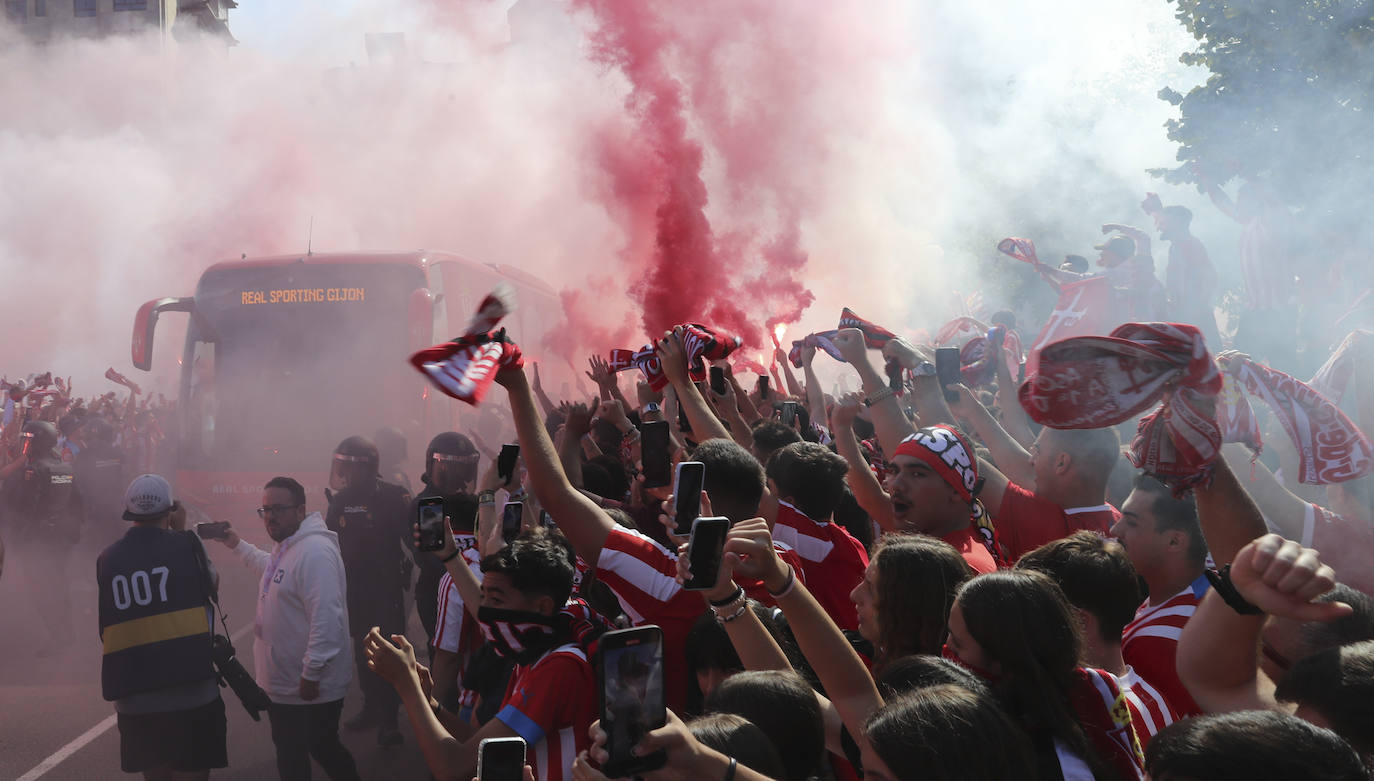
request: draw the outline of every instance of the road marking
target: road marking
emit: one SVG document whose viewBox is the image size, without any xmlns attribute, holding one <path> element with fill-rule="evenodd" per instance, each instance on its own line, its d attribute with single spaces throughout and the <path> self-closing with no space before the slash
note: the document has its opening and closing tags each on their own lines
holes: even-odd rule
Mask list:
<svg viewBox="0 0 1374 781">
<path fill-rule="evenodd" d="M 66 759 L 113 727 L 117 721 L 117 715 L 111 715 L 89 729 L 84 733 L 55 752 L 25 774 L 19 777 L 16 781 L 35 781 L 46 774 Z M 238 641 L 253 624 L 247 624 L 231 635 L 231 641 Z"/>
</svg>

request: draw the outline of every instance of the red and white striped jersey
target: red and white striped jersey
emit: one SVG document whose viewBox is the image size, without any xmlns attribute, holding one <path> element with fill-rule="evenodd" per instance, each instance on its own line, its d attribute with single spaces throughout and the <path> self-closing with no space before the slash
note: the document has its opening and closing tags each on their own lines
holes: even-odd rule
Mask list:
<svg viewBox="0 0 1374 781">
<path fill-rule="evenodd" d="M 451 653 L 466 653 L 482 643 L 482 639 L 475 621 L 466 611 L 461 595 L 450 574 L 446 571 L 438 584 L 435 635 L 432 641 L 435 647 Z M 480 556 L 475 537 L 471 534 L 454 533 L 454 539 L 463 559 L 477 578 L 481 581 Z"/>
<path fill-rule="evenodd" d="M 1069 695 L 1077 720 L 1099 756 L 1115 770 L 1118 778 L 1139 779 L 1144 776 L 1143 753 L 1125 691 L 1118 684 L 1118 679 L 1108 671 L 1092 668 L 1078 668 Z"/>
<path fill-rule="evenodd" d="M 1132 722 L 1143 749 L 1158 731 L 1179 718 L 1162 694 L 1137 674 L 1128 665 L 1126 675 L 1117 676 L 1118 685 L 1125 697 L 1132 714 Z"/>
<path fill-rule="evenodd" d="M 1190 585 L 1160 604 L 1152 606 L 1148 600 L 1138 609 L 1136 617 L 1123 631 L 1122 651 L 1125 662 L 1143 679 L 1156 689 L 1172 707 L 1179 718 L 1198 714 L 1202 712 L 1179 679 L 1175 665 L 1177 642 L 1183 627 L 1192 616 L 1210 584 L 1203 574 Z"/>
<path fill-rule="evenodd" d="M 785 501 L 779 501 L 777 518 L 773 531 L 774 539 L 791 547 L 800 558 L 808 589 L 841 629 L 858 630 L 857 610 L 849 594 L 863 579 L 869 559 L 866 549 L 845 529 L 837 523 L 815 521 Z"/>
<path fill-rule="evenodd" d="M 529 666 L 517 666 L 512 674 L 502 706 L 495 717 L 522 737 L 527 743 L 527 763 L 533 768 L 537 781 L 572 781 L 572 763 L 578 752 L 591 746 L 588 731 L 597 714 L 597 696 L 595 676 L 583 650 L 576 644 L 568 644 L 552 650 Z"/>
</svg>

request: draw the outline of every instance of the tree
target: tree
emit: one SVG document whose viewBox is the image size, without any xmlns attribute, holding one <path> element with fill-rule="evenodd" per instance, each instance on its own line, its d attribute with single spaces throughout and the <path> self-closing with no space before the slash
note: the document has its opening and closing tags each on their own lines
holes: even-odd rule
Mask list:
<svg viewBox="0 0 1374 781">
<path fill-rule="evenodd" d="M 1178 143 L 1179 168 L 1150 170 L 1173 184 L 1212 182 L 1221 184 L 1235 177 L 1266 180 L 1289 206 L 1303 214 L 1311 229 L 1359 224 L 1374 194 L 1374 0 L 1169 0 L 1178 6 L 1176 17 L 1199 42 L 1197 49 L 1180 57 L 1185 64 L 1204 66 L 1212 72 L 1207 81 L 1184 95 L 1165 87 L 1159 97 L 1179 107 L 1182 116 L 1166 124 L 1169 138 Z"/>
</svg>

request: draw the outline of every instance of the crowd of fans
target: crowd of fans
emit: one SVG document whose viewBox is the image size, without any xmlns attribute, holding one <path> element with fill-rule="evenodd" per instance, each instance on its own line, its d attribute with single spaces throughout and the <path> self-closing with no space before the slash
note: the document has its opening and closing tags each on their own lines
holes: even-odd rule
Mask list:
<svg viewBox="0 0 1374 781">
<path fill-rule="evenodd" d="M 654 371 L 632 385 L 600 354 L 589 361 L 595 399 L 551 399 L 536 367 L 501 366 L 486 405 L 507 403 L 520 450 L 511 477 L 463 433 L 441 433 L 428 448 L 420 496 L 441 498 L 450 528 L 437 552 L 412 552 L 420 574 L 414 596 L 429 646 L 418 651 L 402 633 L 375 628 L 355 639 L 365 670 L 393 686 L 433 776 L 473 778 L 482 740 L 519 736 L 529 745 L 527 778 L 600 780 L 614 726 L 599 722 L 598 645 L 608 630 L 653 625 L 663 632 L 662 691 L 668 718 L 639 741 L 636 755 L 665 751 L 665 764 L 644 779 L 1367 779 L 1374 766 L 1374 510 L 1368 430 L 1374 423 L 1370 345 L 1357 330 L 1339 351 L 1355 393 L 1335 392 L 1330 377 L 1310 384 L 1349 401 L 1357 442 L 1318 468 L 1280 415 L 1254 404 L 1252 427 L 1219 425 L 1218 387 L 1239 382 L 1242 365 L 1297 371 L 1294 341 L 1264 342 L 1273 327 L 1261 315 L 1296 296 L 1293 275 L 1267 247 L 1243 253 L 1247 313 L 1226 344 L 1214 316 L 1216 272 L 1190 229 L 1191 212 L 1150 198 L 1143 204 L 1171 249 L 1160 281 L 1144 230 L 1113 224 L 1095 272 L 1078 260 L 1037 268 L 1056 288 L 1097 275 L 1110 280 L 1118 319 L 1170 322 L 1155 342 L 1126 331 L 1113 349 L 1153 351 L 1140 365 L 1168 362 L 1168 337 L 1182 340 L 1179 370 L 1115 424 L 1087 428 L 1040 425 L 1067 412 L 1036 407 L 1037 379 L 1021 351 L 957 382 L 937 374 L 934 349 L 858 322 L 776 352 L 776 373 L 747 382 L 722 358 L 723 385 L 703 382 L 699 330 L 676 328 L 653 341 Z M 58 391 L 41 405 L 6 406 L 7 444 L 23 418 L 55 421 L 78 460 L 99 429 L 137 456 L 125 475 L 154 470 L 157 409 L 102 398 L 81 405 L 55 380 Z M 672 461 L 705 464 L 700 514 L 730 522 L 717 582 L 695 593 L 671 488 L 645 480 L 644 425 L 667 422 Z M 861 390 L 826 394 L 814 365 L 823 351 L 848 365 Z M 1083 407 L 1125 406 L 1123 392 L 1101 377 Z M 1004 313 L 982 347 L 1000 356 L 1016 327 Z M 1248 241 L 1275 227 L 1272 212 L 1244 213 Z M 343 447 L 335 456 L 389 480 L 386 468 Z M 503 528 L 502 506 L 523 502 L 519 530 Z M 391 534 L 410 539 L 413 507 Z M 1245 435 L 1263 431 L 1263 459 Z M 1228 444 L 1208 449 L 1209 424 Z M 350 526 L 332 525 L 345 549 Z M 249 553 L 262 571 L 269 552 Z"/>
</svg>

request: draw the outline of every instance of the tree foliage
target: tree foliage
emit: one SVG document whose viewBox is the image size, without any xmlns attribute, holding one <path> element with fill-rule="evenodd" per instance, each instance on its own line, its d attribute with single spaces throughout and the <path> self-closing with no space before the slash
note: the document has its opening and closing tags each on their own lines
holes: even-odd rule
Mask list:
<svg viewBox="0 0 1374 781">
<path fill-rule="evenodd" d="M 1196 49 L 1181 56 L 1184 63 L 1208 68 L 1212 75 L 1185 95 L 1167 87 L 1159 97 L 1179 107 L 1182 116 L 1167 123 L 1168 137 L 1179 144 L 1177 167 L 1150 171 L 1172 183 L 1225 182 L 1235 176 L 1266 179 L 1285 202 L 1313 218 L 1320 214 L 1346 223 L 1374 200 L 1374 44 L 1374 0 L 1168 0 L 1177 6 L 1176 16 L 1199 43 Z"/>
</svg>

